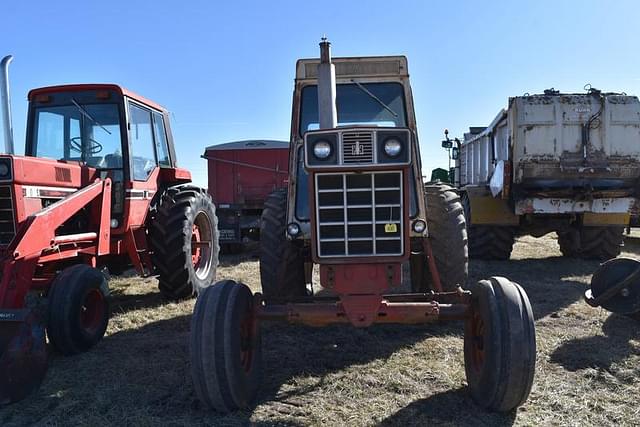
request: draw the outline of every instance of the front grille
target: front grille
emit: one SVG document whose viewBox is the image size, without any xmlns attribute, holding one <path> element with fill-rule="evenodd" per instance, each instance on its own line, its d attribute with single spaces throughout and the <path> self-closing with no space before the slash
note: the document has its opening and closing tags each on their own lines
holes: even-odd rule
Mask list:
<svg viewBox="0 0 640 427">
<path fill-rule="evenodd" d="M 344 132 L 342 136 L 343 164 L 366 163 L 373 163 L 373 133 L 369 131 L 356 131 L 354 132 Z"/>
<path fill-rule="evenodd" d="M 0 245 L 7 245 L 12 241 L 16 234 L 15 227 L 15 220 L 11 186 L 7 185 L 0 186 Z"/>
<path fill-rule="evenodd" d="M 376 172 L 374 173 L 336 173 L 316 175 L 316 230 L 318 238 L 317 247 L 319 257 L 393 256 L 403 255 L 403 211 L 402 172 Z"/>
</svg>

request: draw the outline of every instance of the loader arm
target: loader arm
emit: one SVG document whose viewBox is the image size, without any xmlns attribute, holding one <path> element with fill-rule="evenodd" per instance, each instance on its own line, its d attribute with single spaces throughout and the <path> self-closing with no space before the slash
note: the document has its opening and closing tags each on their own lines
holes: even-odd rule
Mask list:
<svg viewBox="0 0 640 427">
<path fill-rule="evenodd" d="M 28 217 L 18 230 L 15 238 L 6 253 L 11 255 L 4 260 L 2 268 L 2 278 L 0 284 L 0 308 L 18 308 L 23 307 L 25 294 L 31 286 L 36 266 L 45 251 L 59 251 L 61 257 L 78 256 L 77 244 L 82 243 L 89 244 L 88 252 L 95 257 L 109 253 L 111 200 L 111 181 L 107 179 L 97 181 L 82 189 Z M 95 232 L 56 236 L 54 231 L 80 210 L 94 201 L 99 202 L 100 213 L 99 230 Z M 77 249 L 64 256 L 59 247 L 72 244 Z"/>
</svg>

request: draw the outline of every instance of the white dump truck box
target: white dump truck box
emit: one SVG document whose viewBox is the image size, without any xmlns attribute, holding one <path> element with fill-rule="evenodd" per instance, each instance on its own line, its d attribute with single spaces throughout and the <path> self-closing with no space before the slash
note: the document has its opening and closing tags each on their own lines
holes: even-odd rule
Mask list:
<svg viewBox="0 0 640 427">
<path fill-rule="evenodd" d="M 524 96 L 510 98 L 508 108 L 501 111 L 490 125 L 484 129 L 472 128 L 472 132 L 466 134 L 460 149 L 460 156 L 458 161 L 460 185 L 488 185 L 492 179 L 494 186 L 503 186 L 502 178 L 509 178 L 509 184 L 524 189 L 557 189 L 565 187 L 586 186 L 603 189 L 633 188 L 636 184 L 640 175 L 640 102 L 637 97 L 620 94 L 604 94 L 596 91 L 586 94 L 562 94 L 550 92 L 542 95 Z M 494 176 L 497 169 L 501 177 Z"/>
</svg>

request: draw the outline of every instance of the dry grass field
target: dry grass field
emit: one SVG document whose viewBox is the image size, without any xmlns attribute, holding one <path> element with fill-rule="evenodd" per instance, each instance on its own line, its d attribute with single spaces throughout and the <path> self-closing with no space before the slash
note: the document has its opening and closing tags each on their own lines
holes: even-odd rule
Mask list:
<svg viewBox="0 0 640 427">
<path fill-rule="evenodd" d="M 520 283 L 529 294 L 536 319 L 538 350 L 537 369 L 534 387 L 528 402 L 514 414 L 491 414 L 477 408 L 466 393 L 463 363 L 461 323 L 420 326 L 379 326 L 364 330 L 342 327 L 316 329 L 275 324 L 265 326 L 263 336 L 266 373 L 258 401 L 253 409 L 223 417 L 202 409 L 195 398 L 189 370 L 187 341 L 193 301 L 167 303 L 159 296 L 153 279 L 112 279 L 113 313 L 106 338 L 91 352 L 70 358 L 52 355 L 49 372 L 40 390 L 25 401 L 0 409 L 0 425 L 240 425 L 252 424 L 307 425 L 631 425 L 640 425 L 640 323 L 587 306 L 580 298 L 598 263 L 561 259 L 554 234 L 540 239 L 519 238 L 511 262 L 471 262 L 470 281 L 493 275 L 504 275 Z M 248 254 L 223 259 L 218 277 L 239 279 L 258 290 L 258 259 Z M 640 257 L 640 233 L 635 233 L 626 241 L 625 254 Z"/>
</svg>

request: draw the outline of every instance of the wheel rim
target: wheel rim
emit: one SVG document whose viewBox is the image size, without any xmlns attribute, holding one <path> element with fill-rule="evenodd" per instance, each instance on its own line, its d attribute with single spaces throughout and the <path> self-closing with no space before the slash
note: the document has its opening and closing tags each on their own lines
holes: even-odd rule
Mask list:
<svg viewBox="0 0 640 427">
<path fill-rule="evenodd" d="M 240 326 L 240 362 L 243 369 L 246 373 L 250 372 L 254 356 L 256 329 L 256 322 L 252 312 L 250 310 L 244 317 Z"/>
<path fill-rule="evenodd" d="M 82 303 L 80 317 L 81 326 L 86 332 L 91 333 L 95 332 L 101 325 L 104 314 L 104 297 L 99 289 L 91 289 L 86 293 Z"/>
<path fill-rule="evenodd" d="M 211 221 L 206 212 L 199 212 L 196 216 L 192 227 L 191 250 L 191 259 L 196 276 L 201 280 L 206 279 L 209 274 L 211 267 L 212 249 L 213 245 Z"/>
<path fill-rule="evenodd" d="M 471 364 L 475 372 L 480 372 L 484 364 L 485 359 L 484 338 L 485 326 L 481 316 L 476 310 L 471 317 L 471 353 L 470 351 L 471 358 Z"/>
</svg>

